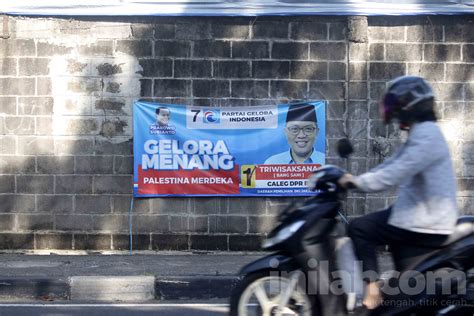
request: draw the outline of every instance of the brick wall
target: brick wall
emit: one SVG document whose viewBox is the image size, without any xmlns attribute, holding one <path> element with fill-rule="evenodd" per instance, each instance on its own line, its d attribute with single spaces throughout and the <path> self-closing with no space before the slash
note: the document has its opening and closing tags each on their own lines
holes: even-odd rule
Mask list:
<svg viewBox="0 0 474 316">
<path fill-rule="evenodd" d="M 124 250 L 129 248 L 128 215 L 131 200 L 132 168 L 132 101 L 139 98 L 169 103 L 222 106 L 276 104 L 296 99 L 328 99 L 327 132 L 328 163 L 344 164 L 337 157 L 333 146 L 338 139 L 349 135 L 357 148 L 346 167 L 356 175 L 375 165 L 391 152 L 399 140 L 400 134 L 395 126 L 385 127 L 378 118 L 377 102 L 387 81 L 397 75 L 410 74 L 426 76 L 436 91 L 441 122 L 452 150 L 459 186 L 459 204 L 464 213 L 473 213 L 474 141 L 473 107 L 474 93 L 474 41 L 472 16 L 440 17 L 294 17 L 224 18 L 96 18 L 70 19 L 9 17 L 8 26 L 0 37 L 0 249 L 67 249 L 86 250 L 101 249 Z M 134 249 L 256 250 L 263 235 L 272 228 L 274 216 L 295 198 L 166 198 L 134 200 Z M 394 191 L 383 195 L 350 194 L 345 204 L 346 212 L 352 217 L 385 206 L 393 199 Z"/>
</svg>

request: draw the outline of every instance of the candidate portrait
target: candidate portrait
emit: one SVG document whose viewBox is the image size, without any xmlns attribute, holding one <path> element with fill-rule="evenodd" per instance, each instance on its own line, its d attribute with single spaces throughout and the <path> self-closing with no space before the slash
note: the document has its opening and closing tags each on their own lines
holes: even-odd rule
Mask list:
<svg viewBox="0 0 474 316">
<path fill-rule="evenodd" d="M 156 116 L 156 125 L 159 126 L 168 126 L 171 116 L 171 112 L 169 108 L 165 107 L 158 107 L 155 112 Z"/>
<path fill-rule="evenodd" d="M 314 105 L 310 104 L 290 104 L 288 109 L 284 131 L 289 148 L 285 151 L 269 157 L 264 163 L 267 164 L 301 164 L 306 163 L 323 165 L 325 161 L 325 157 L 324 153 L 317 151 L 314 146 L 319 133 L 316 111 Z"/>
</svg>

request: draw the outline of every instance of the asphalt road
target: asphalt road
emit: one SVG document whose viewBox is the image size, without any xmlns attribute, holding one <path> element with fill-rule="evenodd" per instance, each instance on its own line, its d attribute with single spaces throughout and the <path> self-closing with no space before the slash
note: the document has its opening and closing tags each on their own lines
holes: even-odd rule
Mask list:
<svg viewBox="0 0 474 316">
<path fill-rule="evenodd" d="M 94 316 L 145 316 L 149 315 L 172 316 L 207 316 L 228 315 L 228 306 L 224 303 L 196 303 L 192 304 L 188 303 L 178 304 L 113 304 L 85 304 L 41 303 L 0 303 L 0 316 L 29 316 L 33 315 L 50 316 L 67 316 L 72 315 L 77 316 L 81 315 Z"/>
</svg>

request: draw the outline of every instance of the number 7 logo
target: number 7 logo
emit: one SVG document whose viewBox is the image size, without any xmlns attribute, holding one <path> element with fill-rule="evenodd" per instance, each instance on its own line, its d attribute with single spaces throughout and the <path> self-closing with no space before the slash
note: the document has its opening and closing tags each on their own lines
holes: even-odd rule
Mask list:
<svg viewBox="0 0 474 316">
<path fill-rule="evenodd" d="M 200 112 L 200 110 L 192 109 L 191 108 L 191 112 L 194 113 L 193 118 L 193 120 L 191 121 L 196 122 L 197 120 L 197 118 Z"/>
</svg>

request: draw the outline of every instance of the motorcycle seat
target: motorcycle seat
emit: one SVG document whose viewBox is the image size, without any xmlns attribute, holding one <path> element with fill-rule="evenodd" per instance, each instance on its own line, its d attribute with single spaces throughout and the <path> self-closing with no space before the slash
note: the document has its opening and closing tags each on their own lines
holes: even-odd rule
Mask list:
<svg viewBox="0 0 474 316">
<path fill-rule="evenodd" d="M 474 216 L 463 216 L 458 219 L 458 220 L 457 224 L 452 234 L 444 241 L 440 247 L 445 247 L 462 239 L 472 234 L 474 234 Z"/>
<path fill-rule="evenodd" d="M 405 245 L 407 244 L 399 245 L 395 245 L 392 249 L 395 265 L 399 271 L 404 271 L 412 267 L 416 266 L 416 264 L 424 260 L 441 249 L 459 241 L 469 236 L 474 234 L 474 216 L 464 216 L 459 218 L 453 233 L 450 235 L 441 243 L 435 240 L 431 243 L 424 243 L 424 245 Z"/>
</svg>

